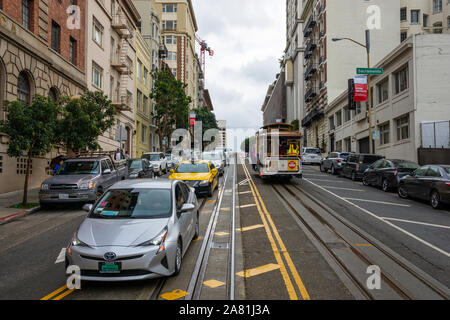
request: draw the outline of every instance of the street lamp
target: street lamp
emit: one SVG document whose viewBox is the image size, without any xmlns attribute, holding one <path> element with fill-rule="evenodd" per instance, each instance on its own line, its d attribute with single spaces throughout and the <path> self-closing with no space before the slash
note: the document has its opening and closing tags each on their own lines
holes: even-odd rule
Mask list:
<svg viewBox="0 0 450 320">
<path fill-rule="evenodd" d="M 373 155 L 373 142 L 372 121 L 372 113 L 371 106 L 372 108 L 371 98 L 370 75 L 367 75 L 368 81 L 368 105 L 369 127 L 369 153 Z M 365 48 L 367 53 L 367 67 L 370 68 L 370 46 L 370 30 L 366 30 L 366 45 L 363 44 L 350 38 L 344 37 L 336 37 L 332 38 L 332 41 L 335 42 L 339 41 L 346 40 L 350 41 L 356 44 Z"/>
</svg>

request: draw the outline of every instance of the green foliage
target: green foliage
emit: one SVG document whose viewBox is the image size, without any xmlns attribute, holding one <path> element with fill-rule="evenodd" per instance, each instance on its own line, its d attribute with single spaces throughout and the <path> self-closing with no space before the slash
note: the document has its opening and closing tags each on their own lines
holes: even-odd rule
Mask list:
<svg viewBox="0 0 450 320">
<path fill-rule="evenodd" d="M 241 144 L 241 150 L 245 152 L 249 152 L 250 148 L 250 143 L 254 143 L 256 139 L 256 137 L 252 136 L 254 137 L 246 138 Z"/>
<path fill-rule="evenodd" d="M 207 107 L 203 107 L 201 108 L 194 109 L 191 111 L 195 112 L 196 116 L 196 121 L 201 121 L 202 123 L 202 137 L 208 129 L 218 129 L 217 121 L 214 113 L 212 113 Z"/>
<path fill-rule="evenodd" d="M 155 109 L 153 117 L 155 119 L 157 128 L 156 132 L 159 136 L 160 141 L 160 145 L 162 145 L 162 139 L 167 137 L 168 139 L 174 128 L 188 128 L 189 106 L 192 97 L 186 96 L 185 90 L 188 85 L 176 79 L 169 70 L 152 71 L 152 77 L 154 80 L 154 84 L 150 96 L 155 102 Z"/>
<path fill-rule="evenodd" d="M 296 131 L 300 130 L 299 129 L 299 121 L 297 118 L 295 121 L 294 119 L 291 123 L 292 127 L 293 125 L 293 130 Z"/>
<path fill-rule="evenodd" d="M 56 137 L 62 145 L 63 145 L 70 151 L 77 152 L 87 150 L 96 150 L 100 148 L 97 141 L 98 137 L 114 125 L 115 121 L 114 117 L 116 113 L 115 109 L 108 98 L 100 92 L 92 92 L 86 91 L 80 98 L 72 99 L 66 104 L 56 132 Z"/>
</svg>

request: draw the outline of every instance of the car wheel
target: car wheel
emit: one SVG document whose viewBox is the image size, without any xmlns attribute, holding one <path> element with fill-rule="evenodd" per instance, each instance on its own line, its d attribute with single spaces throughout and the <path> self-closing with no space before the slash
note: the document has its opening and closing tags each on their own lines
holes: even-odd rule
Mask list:
<svg viewBox="0 0 450 320">
<path fill-rule="evenodd" d="M 405 199 L 409 198 L 408 194 L 404 187 L 405 186 L 400 185 L 398 188 L 398 193 L 399 197 Z"/>
<path fill-rule="evenodd" d="M 387 179 L 383 179 L 382 184 L 382 190 L 385 192 L 389 192 L 390 190 L 390 188 L 389 183 Z"/>
<path fill-rule="evenodd" d="M 193 240 L 195 240 L 199 238 L 199 215 L 197 212 L 197 220 L 195 228 L 195 232 L 194 235 Z"/>
<path fill-rule="evenodd" d="M 178 276 L 181 270 L 182 254 L 182 250 L 181 241 L 179 240 L 177 244 L 176 252 L 175 257 L 175 270 L 173 274 L 173 276 Z"/>
<path fill-rule="evenodd" d="M 439 209 L 443 206 L 442 205 L 439 192 L 437 190 L 433 190 L 431 194 L 430 199 L 431 206 L 435 209 Z"/>
<path fill-rule="evenodd" d="M 369 186 L 369 184 L 367 180 L 366 181 L 366 177 L 363 177 L 362 180 L 363 185 L 365 186 Z"/>
</svg>

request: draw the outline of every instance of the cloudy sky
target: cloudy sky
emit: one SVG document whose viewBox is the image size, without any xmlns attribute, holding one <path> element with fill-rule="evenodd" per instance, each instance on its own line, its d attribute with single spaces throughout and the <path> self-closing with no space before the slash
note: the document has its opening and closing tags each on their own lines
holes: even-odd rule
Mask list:
<svg viewBox="0 0 450 320">
<path fill-rule="evenodd" d="M 199 29 L 198 33 L 201 38 L 205 40 L 215 53 L 214 57 L 207 56 L 206 63 L 206 86 L 210 92 L 217 120 L 227 120 L 227 128 L 258 129 L 262 124 L 262 114 L 260 110 L 269 84 L 273 82 L 279 70 L 278 60 L 282 57 L 286 43 L 285 34 L 285 0 L 193 0 L 193 4 Z"/>
</svg>

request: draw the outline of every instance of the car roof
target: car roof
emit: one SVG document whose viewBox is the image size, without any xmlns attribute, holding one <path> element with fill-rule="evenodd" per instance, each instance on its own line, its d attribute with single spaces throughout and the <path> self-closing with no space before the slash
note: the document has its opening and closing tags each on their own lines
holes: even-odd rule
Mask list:
<svg viewBox="0 0 450 320">
<path fill-rule="evenodd" d="M 114 189 L 135 188 L 144 188 L 167 189 L 171 189 L 173 184 L 177 182 L 177 180 L 161 179 L 142 179 L 138 180 L 125 180 L 118 182 L 111 187 L 110 189 Z"/>
<path fill-rule="evenodd" d="M 64 161 L 66 162 L 75 161 L 79 162 L 77 161 L 97 161 L 105 159 L 109 159 L 109 157 L 84 157 L 82 158 L 69 158 Z"/>
<path fill-rule="evenodd" d="M 207 160 L 198 160 L 192 161 L 184 160 L 179 163 L 181 164 L 186 163 L 190 164 L 194 163 L 192 164 L 199 164 L 204 163 L 208 164 L 211 162 Z"/>
</svg>

